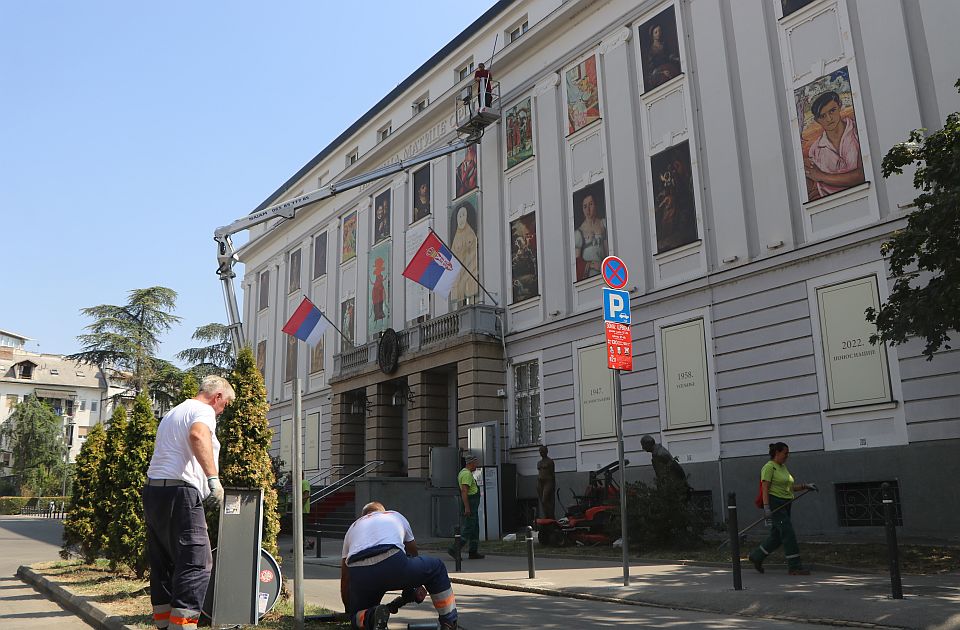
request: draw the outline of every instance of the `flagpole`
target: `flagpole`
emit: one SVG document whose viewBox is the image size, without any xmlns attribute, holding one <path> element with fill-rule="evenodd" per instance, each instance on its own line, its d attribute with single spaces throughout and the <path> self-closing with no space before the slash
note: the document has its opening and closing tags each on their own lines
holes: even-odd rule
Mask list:
<svg viewBox="0 0 960 630">
<path fill-rule="evenodd" d="M 308 300 L 318 311 L 320 311 L 321 315 L 334 329 L 341 337 L 345 341 L 349 342 L 352 347 L 356 347 L 355 343 L 343 333 L 331 319 L 327 317 L 325 313 L 315 305 L 309 297 L 303 294 L 304 298 Z"/>
<path fill-rule="evenodd" d="M 499 307 L 498 301 L 494 298 L 475 275 L 471 272 L 467 266 L 454 252 L 452 248 L 445 243 L 440 235 L 435 232 L 432 228 L 428 228 L 446 248 L 450 251 L 452 256 L 460 262 L 461 268 L 469 274 L 484 292 L 493 302 L 495 307 Z"/>
</svg>

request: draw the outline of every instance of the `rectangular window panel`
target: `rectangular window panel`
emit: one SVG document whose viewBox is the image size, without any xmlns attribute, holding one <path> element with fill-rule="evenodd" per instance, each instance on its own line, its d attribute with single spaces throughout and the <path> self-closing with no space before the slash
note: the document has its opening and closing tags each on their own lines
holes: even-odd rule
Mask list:
<svg viewBox="0 0 960 630">
<path fill-rule="evenodd" d="M 673 429 L 707 425 L 711 424 L 711 410 L 703 318 L 661 329 L 662 355 L 662 379 L 666 396 L 666 410 L 667 428 Z"/>
<path fill-rule="evenodd" d="M 327 254 L 327 233 L 323 232 L 314 238 L 314 254 L 313 279 L 326 275 L 327 271 L 327 266 L 326 262 Z"/>
<path fill-rule="evenodd" d="M 268 270 L 261 273 L 259 277 L 259 287 L 258 310 L 263 310 L 267 308 L 269 304 L 269 270 Z"/>
<path fill-rule="evenodd" d="M 290 293 L 297 291 L 301 288 L 301 250 L 297 249 L 290 253 L 289 262 L 289 268 L 288 291 Z"/>
<path fill-rule="evenodd" d="M 99 401 L 95 400 L 92 400 L 90 404 L 90 411 L 92 412 L 96 412 L 98 411 L 98 407 Z"/>
<path fill-rule="evenodd" d="M 313 374 L 321 372 L 324 370 L 324 340 L 322 339 L 311 349 L 310 358 L 310 373 Z"/>
<path fill-rule="evenodd" d="M 587 439 L 612 436 L 615 432 L 613 394 L 613 372 L 607 368 L 606 348 L 604 343 L 578 349 L 579 418 L 581 430 L 581 438 Z"/>
<path fill-rule="evenodd" d="M 266 347 L 267 343 L 266 340 L 262 340 L 257 343 L 256 360 L 256 366 L 262 376 L 265 376 L 266 352 Z"/>
<path fill-rule="evenodd" d="M 286 356 L 284 374 L 284 381 L 289 382 L 293 380 L 297 374 L 297 338 L 290 335 L 285 335 L 287 340 L 286 349 Z"/>
<path fill-rule="evenodd" d="M 516 419 L 515 446 L 533 445 L 540 442 L 541 434 L 541 416 L 539 378 L 539 365 L 537 359 L 518 364 L 514 368 L 514 386 Z"/>
</svg>

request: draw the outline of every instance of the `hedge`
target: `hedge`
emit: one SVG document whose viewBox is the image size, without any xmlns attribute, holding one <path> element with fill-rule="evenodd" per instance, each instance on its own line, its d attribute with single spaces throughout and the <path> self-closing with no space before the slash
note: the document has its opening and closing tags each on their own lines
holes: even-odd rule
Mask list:
<svg viewBox="0 0 960 630">
<path fill-rule="evenodd" d="M 69 497 L 33 497 L 11 496 L 0 497 L 0 515 L 16 515 L 20 514 L 22 509 L 28 505 L 42 507 L 46 507 L 52 499 L 59 509 L 60 502 L 66 500 L 69 504 Z"/>
</svg>

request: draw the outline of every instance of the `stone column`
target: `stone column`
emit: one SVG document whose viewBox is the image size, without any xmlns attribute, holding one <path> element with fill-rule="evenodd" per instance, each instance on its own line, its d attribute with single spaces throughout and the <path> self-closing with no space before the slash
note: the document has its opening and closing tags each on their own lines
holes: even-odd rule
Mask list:
<svg viewBox="0 0 960 630">
<path fill-rule="evenodd" d="M 472 357 L 458 361 L 457 367 L 458 401 L 458 416 L 457 421 L 458 443 L 461 448 L 467 448 L 467 431 L 470 426 L 493 422 L 499 423 L 501 427 L 501 449 L 506 445 L 507 435 L 505 420 L 505 398 L 498 397 L 498 390 L 506 389 L 505 369 L 501 345 L 488 343 L 481 344 L 474 344 L 475 351 Z"/>
<path fill-rule="evenodd" d="M 397 385 L 393 382 L 383 382 L 367 386 L 366 391 L 367 399 L 372 405 L 366 413 L 366 419 L 364 431 L 366 450 L 366 463 L 378 460 L 384 463 L 370 474 L 376 476 L 403 476 L 402 445 L 402 408 L 393 406 L 392 401 Z"/>
<path fill-rule="evenodd" d="M 427 477 L 429 473 L 429 454 L 431 446 L 447 446 L 449 442 L 447 417 L 449 412 L 448 389 L 449 373 L 425 371 L 411 374 L 407 377 L 409 386 L 414 396 L 414 402 L 408 406 L 408 477 Z"/>
<path fill-rule="evenodd" d="M 343 393 L 334 393 L 331 408 L 331 465 L 345 467 L 333 476 L 334 480 L 364 465 L 363 441 L 364 437 L 362 417 L 353 415 L 351 411 L 351 399 Z"/>
</svg>

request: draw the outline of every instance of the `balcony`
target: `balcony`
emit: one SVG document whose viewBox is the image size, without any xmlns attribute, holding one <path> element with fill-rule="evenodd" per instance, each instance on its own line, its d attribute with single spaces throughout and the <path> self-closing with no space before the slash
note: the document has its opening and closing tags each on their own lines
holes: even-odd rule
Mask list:
<svg viewBox="0 0 960 630">
<path fill-rule="evenodd" d="M 466 306 L 454 312 L 419 323 L 398 333 L 400 344 L 401 356 L 408 356 L 431 350 L 455 340 L 475 335 L 482 335 L 499 339 L 502 331 L 501 324 L 502 309 L 490 305 L 479 304 Z M 334 378 L 341 378 L 359 373 L 376 366 L 378 345 L 378 340 L 372 340 L 363 345 L 345 350 L 334 356 Z"/>
</svg>

